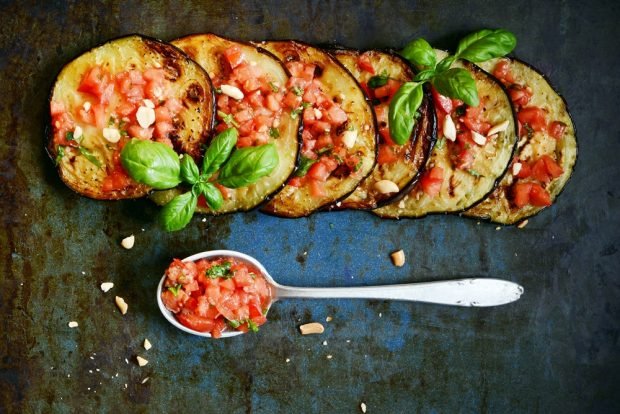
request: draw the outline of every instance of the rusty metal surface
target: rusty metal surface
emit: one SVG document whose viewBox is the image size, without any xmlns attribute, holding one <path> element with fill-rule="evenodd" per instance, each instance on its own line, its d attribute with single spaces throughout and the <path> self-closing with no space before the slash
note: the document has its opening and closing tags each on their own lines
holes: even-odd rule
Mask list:
<svg viewBox="0 0 620 414">
<path fill-rule="evenodd" d="M 611 2 L 538 2 L 378 1 L 289 2 L 259 1 L 133 3 L 129 2 L 0 2 L 0 203 L 2 222 L 0 226 L 0 412 L 184 412 L 199 409 L 203 412 L 357 412 L 362 401 L 371 412 L 616 412 L 620 411 L 620 270 L 620 167 L 615 156 L 620 150 L 617 118 L 620 58 L 617 52 L 619 5 Z M 208 219 L 195 218 L 187 230 L 166 235 L 153 223 L 157 209 L 147 201 L 102 202 L 79 197 L 63 186 L 42 149 L 48 90 L 63 64 L 93 46 L 116 36 L 137 32 L 167 40 L 193 32 L 211 31 L 240 39 L 295 38 L 314 43 L 336 43 L 353 47 L 399 47 L 414 36 L 424 36 L 437 46 L 452 47 L 462 34 L 483 27 L 504 27 L 515 32 L 519 40 L 516 55 L 542 69 L 567 98 L 577 127 L 581 149 L 576 172 L 558 203 L 531 221 L 525 229 L 504 228 L 455 217 L 432 217 L 417 221 L 384 221 L 363 212 L 326 213 L 299 220 L 282 220 L 255 212 Z M 494 309 L 467 309 L 376 301 L 291 301 L 275 304 L 268 323 L 259 333 L 221 341 L 204 340 L 177 331 L 160 316 L 154 297 L 157 282 L 170 259 L 213 248 L 236 249 L 257 257 L 281 283 L 315 286 L 338 286 L 423 281 L 473 275 L 504 277 L 525 285 L 526 293 L 518 303 Z M 316 320 L 327 325 L 324 335 L 301 337 L 297 325 Z M 389 252 L 403 247 L 408 263 L 398 270 L 389 263 Z M 126 298 L 129 314 L 121 317 L 114 304 L 114 294 Z M 128 251 L 119 246 L 121 238 L 135 233 L 137 246 Z M 97 286 L 103 281 L 114 281 L 114 289 L 105 295 Z M 136 354 L 150 360 L 144 368 L 135 363 Z M 140 346 L 145 337 L 154 344 L 148 352 Z M 75 330 L 66 325 L 72 319 L 80 323 Z"/>
</svg>

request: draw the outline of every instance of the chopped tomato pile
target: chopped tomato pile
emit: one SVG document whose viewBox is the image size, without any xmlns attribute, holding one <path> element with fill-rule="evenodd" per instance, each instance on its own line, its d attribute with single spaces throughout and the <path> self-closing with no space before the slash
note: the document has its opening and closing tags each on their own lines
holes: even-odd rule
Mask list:
<svg viewBox="0 0 620 414">
<path fill-rule="evenodd" d="M 548 184 L 563 174 L 563 169 L 553 157 L 553 153 L 536 159 L 529 160 L 524 157 L 514 159 L 511 166 L 514 178 L 510 193 L 513 203 L 518 209 L 528 205 L 542 207 L 551 205 L 551 197 L 547 189 Z M 529 105 L 533 93 L 529 86 L 518 83 L 511 71 L 510 62 L 506 60 L 500 60 L 495 67 L 493 74 L 507 87 L 512 102 L 517 114 L 519 137 L 527 142 L 535 132 L 544 132 L 556 140 L 561 140 L 566 128 L 566 124 L 556 120 L 548 122 L 547 113 L 544 108 Z"/>
<path fill-rule="evenodd" d="M 161 298 L 167 309 L 174 313 L 178 321 L 185 326 L 196 331 L 209 333 L 215 338 L 221 337 L 223 331 L 231 329 L 246 332 L 250 330 L 257 331 L 259 326 L 266 322 L 266 314 L 272 299 L 271 289 L 262 274 L 254 266 L 233 258 L 224 257 L 212 260 L 202 259 L 195 262 L 185 262 L 175 259 L 166 271 L 166 278 Z"/>
<path fill-rule="evenodd" d="M 79 149 L 85 134 L 95 133 L 103 136 L 107 141 L 106 145 L 114 148 L 113 163 L 107 167 L 107 176 L 103 183 L 103 191 L 121 190 L 134 183 L 120 165 L 120 152 L 125 143 L 131 138 L 157 141 L 173 147 L 172 140 L 175 130 L 174 119 L 183 107 L 180 100 L 172 97 L 170 83 L 165 77 L 164 68 L 149 68 L 143 71 L 132 70 L 111 74 L 104 66 L 96 65 L 87 70 L 82 77 L 77 89 L 80 99 L 74 110 L 68 110 L 61 102 L 52 102 L 50 107 L 54 132 L 54 143 L 59 147 L 69 146 Z"/>
<path fill-rule="evenodd" d="M 322 197 L 326 196 L 325 182 L 331 177 L 344 178 L 356 172 L 360 167 L 360 158 L 358 154 L 352 152 L 358 132 L 347 128 L 349 117 L 337 100 L 324 92 L 324 84 L 314 75 L 320 70 L 315 64 L 307 64 L 297 61 L 291 61 L 285 64 L 291 75 L 284 89 L 283 106 L 289 110 L 292 117 L 302 116 L 303 124 L 301 159 L 300 166 L 295 176 L 287 184 L 296 187 L 309 186 L 310 192 L 313 197 Z"/>
</svg>

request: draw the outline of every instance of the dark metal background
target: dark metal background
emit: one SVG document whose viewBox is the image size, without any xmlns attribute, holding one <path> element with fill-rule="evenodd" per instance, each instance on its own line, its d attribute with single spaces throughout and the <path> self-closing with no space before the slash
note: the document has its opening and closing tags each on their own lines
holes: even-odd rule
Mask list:
<svg viewBox="0 0 620 414">
<path fill-rule="evenodd" d="M 240 413 L 357 412 L 364 401 L 370 413 L 436 412 L 620 412 L 620 235 L 620 165 L 620 129 L 618 120 L 620 11 L 618 2 L 563 2 L 363 1 L 296 2 L 276 0 L 208 2 L 31 2 L 0 2 L 0 255 L 0 412 L 223 412 Z M 211 31 L 239 39 L 296 38 L 315 43 L 336 43 L 359 48 L 401 46 L 415 36 L 423 36 L 435 45 L 453 48 L 462 34 L 484 27 L 504 27 L 518 36 L 516 55 L 540 68 L 567 97 L 579 134 L 580 152 L 576 172 L 557 205 L 537 216 L 525 229 L 505 228 L 456 217 L 435 216 L 416 221 L 384 221 L 363 212 L 326 213 L 299 220 L 282 220 L 255 212 L 208 219 L 195 218 L 187 230 L 166 235 L 153 223 L 157 209 L 147 201 L 105 202 L 81 198 L 62 185 L 42 147 L 48 90 L 61 66 L 88 48 L 116 36 L 137 32 L 168 40 L 192 32 Z M 260 333 L 222 341 L 205 340 L 177 331 L 159 315 L 154 296 L 157 282 L 170 259 L 213 248 L 232 248 L 255 256 L 283 283 L 316 286 L 340 286 L 421 281 L 478 275 L 507 278 L 525 285 L 525 296 L 513 305 L 490 309 L 469 309 L 375 301 L 290 301 L 277 304 Z M 309 321 L 324 321 L 324 335 L 301 337 L 296 326 Z M 391 265 L 388 254 L 399 247 L 405 250 L 408 264 L 399 270 Z M 114 294 L 126 298 L 130 312 L 122 318 L 114 304 Z M 118 246 L 121 238 L 134 232 L 137 244 L 130 252 Z M 106 295 L 97 288 L 105 280 L 116 284 Z M 139 353 L 151 362 L 141 369 L 134 361 Z M 145 337 L 155 345 L 149 352 L 141 348 Z M 67 328 L 71 319 L 80 322 L 77 329 Z"/>
</svg>

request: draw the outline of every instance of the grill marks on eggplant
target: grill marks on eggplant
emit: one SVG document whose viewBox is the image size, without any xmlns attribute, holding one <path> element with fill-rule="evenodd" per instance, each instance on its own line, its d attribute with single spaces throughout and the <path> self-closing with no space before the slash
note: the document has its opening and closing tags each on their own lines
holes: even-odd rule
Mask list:
<svg viewBox="0 0 620 414">
<path fill-rule="evenodd" d="M 199 204 L 196 211 L 203 213 L 218 214 L 240 211 L 246 211 L 258 206 L 280 190 L 295 168 L 299 145 L 299 129 L 300 119 L 292 119 L 285 113 L 280 118 L 280 124 L 277 128 L 279 134 L 278 138 L 270 137 L 269 142 L 277 146 L 279 158 L 278 166 L 271 174 L 248 186 L 236 189 L 226 189 L 226 198 L 221 208 L 214 212 L 205 204 Z M 281 62 L 271 54 L 251 44 L 233 41 L 213 34 L 200 34 L 185 37 L 172 42 L 196 61 L 209 73 L 214 83 L 230 70 L 224 60 L 223 52 L 235 46 L 241 50 L 248 62 L 253 62 L 264 71 L 271 81 L 282 85 L 286 84 L 289 76 Z M 166 204 L 176 195 L 180 193 L 179 188 L 165 191 L 156 191 L 150 196 L 156 203 L 162 205 Z M 187 94 L 192 94 L 194 90 L 190 87 Z"/>
<path fill-rule="evenodd" d="M 440 193 L 432 197 L 423 192 L 419 183 L 403 199 L 372 211 L 379 216 L 393 218 L 410 217 L 414 218 L 421 217 L 431 213 L 461 212 L 481 201 L 492 192 L 507 170 L 517 143 L 516 123 L 509 98 L 500 82 L 477 66 L 467 62 L 456 62 L 454 66 L 464 68 L 471 72 L 476 82 L 481 103 L 486 121 L 493 125 L 509 120 L 508 128 L 484 146 L 476 148 L 475 160 L 469 170 L 457 169 L 452 160 L 448 144 L 435 145 L 425 168 L 439 167 L 444 170 L 443 181 Z M 447 54 L 441 51 L 436 51 L 439 61 Z M 438 136 L 442 135 L 440 124 Z"/>
<path fill-rule="evenodd" d="M 270 51 L 284 62 L 300 61 L 305 64 L 315 64 L 315 79 L 320 80 L 324 87 L 323 91 L 329 96 L 338 99 L 343 110 L 347 113 L 348 121 L 346 127 L 357 131 L 357 137 L 354 147 L 350 149 L 350 153 L 355 153 L 360 159 L 359 168 L 355 172 L 340 170 L 329 176 L 325 182 L 325 196 L 312 196 L 309 184 L 298 187 L 288 185 L 262 208 L 264 212 L 283 217 L 301 217 L 306 216 L 320 209 L 328 208 L 334 205 L 354 191 L 357 186 L 372 170 L 376 161 L 377 142 L 375 117 L 372 110 L 355 78 L 333 57 L 323 50 L 295 41 L 270 41 L 258 44 Z"/>
<path fill-rule="evenodd" d="M 401 146 L 389 146 L 381 136 L 379 140 L 379 146 L 386 145 L 388 150 L 393 152 L 395 158 L 392 162 L 380 163 L 381 158 L 368 177 L 362 181 L 353 193 L 341 202 L 340 208 L 363 209 L 372 209 L 385 205 L 406 195 L 415 184 L 426 162 L 435 139 L 436 129 L 436 119 L 429 94 L 426 93 L 419 111 L 419 118 L 409 141 Z M 387 75 L 390 79 L 403 83 L 413 80 L 414 74 L 408 63 L 403 59 L 395 54 L 381 51 L 371 50 L 363 53 L 369 60 L 373 67 L 375 75 Z M 366 85 L 374 75 L 361 69 L 357 63 L 362 52 L 353 50 L 335 50 L 330 52 L 347 68 L 360 84 Z M 400 192 L 383 194 L 375 188 L 375 184 L 381 180 L 388 180 L 393 182 L 400 188 Z M 382 122 L 378 119 L 378 128 L 387 127 L 387 120 Z M 383 103 L 373 102 L 373 110 Z M 387 114 L 386 102 L 383 106 Z"/>
<path fill-rule="evenodd" d="M 174 130 L 169 132 L 169 136 L 177 152 L 186 152 L 198 159 L 201 155 L 203 145 L 212 125 L 214 101 L 210 80 L 204 70 L 174 46 L 149 38 L 137 35 L 133 35 L 110 41 L 92 49 L 65 65 L 57 77 L 50 95 L 50 103 L 55 102 L 62 103 L 68 113 L 75 114 L 85 100 L 85 95 L 77 90 L 85 73 L 94 66 L 99 65 L 109 72 L 112 77 L 121 72 L 131 70 L 143 71 L 152 68 L 164 68 L 167 78 L 172 84 L 170 92 L 173 98 L 179 99 L 182 103 L 183 107 L 173 120 Z M 82 195 L 97 199 L 117 199 L 138 198 L 146 195 L 151 190 L 147 186 L 132 182 L 124 188 L 110 191 L 103 191 L 102 184 L 114 166 L 113 154 L 117 146 L 105 140 L 100 129 L 82 122 L 72 115 L 76 124 L 82 128 L 84 133 L 80 146 L 92 154 L 102 166 L 98 167 L 86 158 L 76 147 L 64 146 L 65 156 L 58 158 L 58 172 L 63 182 L 73 190 Z M 57 159 L 59 148 L 54 142 L 54 127 L 49 128 L 47 148 L 48 153 L 53 160 Z M 188 88 L 192 84 L 192 99 L 188 99 Z M 110 106 L 108 111 L 115 111 Z M 112 115 L 106 112 L 106 117 Z"/>
<path fill-rule="evenodd" d="M 577 145 L 575 129 L 565 101 L 552 87 L 544 75 L 526 63 L 514 58 L 502 58 L 510 61 L 511 71 L 517 84 L 530 87 L 533 93 L 528 106 L 533 106 L 541 108 L 547 113 L 547 122 L 560 121 L 567 126 L 561 139 L 557 140 L 548 134 L 547 129 L 524 136 L 519 142 L 515 159 L 525 163 L 546 154 L 552 156 L 562 168 L 563 172 L 561 176 L 551 181 L 546 188 L 554 202 L 569 180 L 575 165 L 577 156 Z M 514 224 L 534 215 L 545 208 L 529 205 L 519 208 L 511 201 L 511 186 L 517 181 L 510 170 L 492 194 L 482 202 L 464 213 L 465 216 L 489 220 L 501 224 Z M 493 59 L 479 65 L 485 70 L 492 72 L 500 59 Z"/>
</svg>

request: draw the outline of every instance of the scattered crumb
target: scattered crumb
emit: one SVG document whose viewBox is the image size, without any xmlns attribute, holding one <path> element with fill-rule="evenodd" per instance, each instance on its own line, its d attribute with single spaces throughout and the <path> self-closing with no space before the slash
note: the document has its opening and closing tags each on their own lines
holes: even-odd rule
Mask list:
<svg viewBox="0 0 620 414">
<path fill-rule="evenodd" d="M 405 255 L 403 250 L 401 249 L 390 254 L 391 259 L 394 266 L 400 267 L 404 266 L 405 262 Z"/>
<path fill-rule="evenodd" d="M 94 357 L 92 356 L 88 357 L 92 360 L 94 360 Z"/>
<path fill-rule="evenodd" d="M 83 275 L 86 275 L 86 272 L 85 271 L 81 271 L 82 276 Z"/>
<path fill-rule="evenodd" d="M 126 249 L 131 249 L 134 247 L 135 241 L 135 237 L 133 234 L 129 236 L 123 239 L 122 238 L 121 245 Z"/>
<path fill-rule="evenodd" d="M 361 408 L 362 413 L 366 413 L 367 409 L 367 407 L 365 403 L 363 401 L 360 405 L 360 410 Z"/>
<path fill-rule="evenodd" d="M 91 370 L 87 371 L 92 374 L 94 372 Z"/>
<path fill-rule="evenodd" d="M 320 334 L 324 332 L 324 328 L 323 325 L 317 322 L 311 322 L 313 323 L 308 323 L 300 326 L 299 328 L 302 335 L 315 334 Z"/>
<path fill-rule="evenodd" d="M 205 218 L 203 218 L 202 221 L 204 223 L 208 220 Z"/>
<path fill-rule="evenodd" d="M 497 226 L 495 230 L 498 231 L 500 231 L 501 230 L 501 226 Z"/>
<path fill-rule="evenodd" d="M 74 321 L 70 321 L 68 324 L 68 326 L 71 328 L 75 328 L 79 326 L 78 322 Z"/>
<path fill-rule="evenodd" d="M 527 223 L 528 225 L 529 220 L 525 219 L 527 220 L 524 220 L 517 225 L 517 228 L 521 229 L 525 227 L 526 227 Z"/>
<path fill-rule="evenodd" d="M 147 381 L 148 383 L 149 377 L 145 377 L 141 382 L 141 384 L 145 384 Z"/>
<path fill-rule="evenodd" d="M 152 347 L 152 345 L 148 339 L 145 339 L 143 345 L 144 349 L 146 350 L 150 350 Z"/>
<path fill-rule="evenodd" d="M 100 372 L 100 369 L 97 368 L 96 371 L 99 372 Z"/>
<path fill-rule="evenodd" d="M 346 340 L 347 343 L 351 343 L 351 340 Z"/>
<path fill-rule="evenodd" d="M 327 341 L 323 341 L 323 343 L 321 343 L 325 346 L 327 346 L 328 342 L 327 344 Z"/>
<path fill-rule="evenodd" d="M 379 318 L 381 318 L 382 317 L 382 313 L 380 312 L 379 314 Z"/>
<path fill-rule="evenodd" d="M 122 316 L 126 314 L 128 310 L 128 306 L 124 299 L 122 297 L 116 296 L 115 298 L 115 302 L 117 306 L 121 312 Z"/>
<path fill-rule="evenodd" d="M 145 359 L 140 356 L 136 356 L 136 359 L 139 366 L 142 367 L 148 364 L 148 360 Z"/>
<path fill-rule="evenodd" d="M 330 316 L 327 316 L 326 318 L 326 322 L 330 322 L 334 319 Z"/>
<path fill-rule="evenodd" d="M 100 287 L 103 292 L 106 293 L 111 289 L 113 288 L 114 284 L 115 283 L 109 282 L 105 282 L 101 283 Z"/>
<path fill-rule="evenodd" d="M 332 355 L 330 354 L 325 357 L 328 359 L 332 359 Z"/>
<path fill-rule="evenodd" d="M 127 358 L 125 358 L 125 361 L 128 365 L 129 363 L 129 362 Z"/>
<path fill-rule="evenodd" d="M 286 358 L 285 362 L 288 363 L 290 363 L 290 358 Z"/>
</svg>

